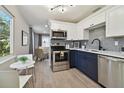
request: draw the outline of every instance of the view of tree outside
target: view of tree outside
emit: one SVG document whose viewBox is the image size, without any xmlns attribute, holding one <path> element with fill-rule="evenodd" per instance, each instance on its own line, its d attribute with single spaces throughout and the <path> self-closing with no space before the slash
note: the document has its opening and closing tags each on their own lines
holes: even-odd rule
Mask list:
<svg viewBox="0 0 124 93">
<path fill-rule="evenodd" d="M 3 56 L 9 55 L 10 53 L 10 22 L 12 18 L 10 17 L 12 16 L 10 16 L 6 13 L 5 12 L 0 10 L 0 57 Z"/>
</svg>

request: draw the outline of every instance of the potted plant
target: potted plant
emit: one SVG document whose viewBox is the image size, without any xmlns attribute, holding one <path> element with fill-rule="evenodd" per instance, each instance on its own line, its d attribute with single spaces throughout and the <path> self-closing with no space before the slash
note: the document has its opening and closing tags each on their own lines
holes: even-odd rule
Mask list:
<svg viewBox="0 0 124 93">
<path fill-rule="evenodd" d="M 22 62 L 24 65 L 28 59 L 26 56 L 21 56 L 23 57 L 19 57 L 18 60 Z"/>
</svg>

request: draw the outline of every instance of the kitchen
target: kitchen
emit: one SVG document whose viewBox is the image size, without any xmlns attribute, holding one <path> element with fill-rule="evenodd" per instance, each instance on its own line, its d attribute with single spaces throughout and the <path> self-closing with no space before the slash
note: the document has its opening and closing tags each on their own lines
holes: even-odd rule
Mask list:
<svg viewBox="0 0 124 93">
<path fill-rule="evenodd" d="M 57 93 L 93 93 L 97 93 L 101 92 L 105 93 L 109 92 L 116 93 L 123 93 L 124 83 L 124 30 L 124 0 L 29 0 L 0 0 L 0 64 L 0 84 L 1 92 L 26 93 L 24 92 L 37 93 L 35 92 L 44 93 L 50 92 Z M 36 49 L 46 51 L 47 56 L 44 56 L 43 51 L 40 51 L 43 55 L 40 52 L 39 57 L 35 58 L 35 51 Z M 28 57 L 29 61 L 24 61 Z M 18 57 L 22 55 L 21 59 Z M 22 89 L 26 87 L 26 90 Z"/>
<path fill-rule="evenodd" d="M 12 45 L 0 51 L 5 51 L 5 53 L 1 53 L 0 60 L 0 82 L 6 82 L 4 83 L 0 83 L 0 87 L 19 87 L 21 83 L 18 83 L 20 75 L 29 75 L 27 79 L 23 79 L 21 88 L 29 87 L 38 88 L 124 88 L 124 35 L 124 17 L 123 19 L 124 14 L 123 9 L 124 11 L 124 6 L 118 5 L 24 5 L 20 6 L 16 5 L 2 5 L 1 8 L 0 17 L 3 18 L 2 21 L 4 24 L 4 21 L 9 22 L 11 22 L 9 30 L 10 34 L 7 34 L 9 38 L 5 40 L 9 43 L 5 46 Z M 0 28 L 0 34 L 5 31 L 2 26 Z M 7 75 L 15 76 L 11 81 L 10 76 L 2 76 Z M 3 38 L 0 38 L 3 45 L 5 44 Z M 7 74 L 12 71 L 17 75 Z M 11 16 L 11 20 L 9 21 L 6 16 Z M 14 83 L 10 83 L 17 81 L 18 85 Z M 17 80 L 13 79 L 16 77 Z M 14 19 L 14 24 L 12 23 Z M 22 58 L 20 61 L 20 56 Z M 7 15 L 5 16 L 3 14 Z M 10 28 L 13 27 L 13 29 Z"/>
<path fill-rule="evenodd" d="M 83 73 L 93 80 L 95 81 L 103 87 L 124 87 L 124 76 L 123 72 L 124 64 L 123 66 L 124 60 L 124 52 L 123 54 L 124 48 L 124 41 L 123 43 L 124 37 L 124 33 L 123 31 L 124 27 L 119 24 L 123 24 L 123 20 L 122 16 L 124 15 L 124 12 L 122 12 L 124 8 L 123 6 L 106 6 L 101 9 L 99 9 L 94 13 L 87 17 L 81 21 L 75 24 L 76 23 L 71 23 L 59 21 L 52 20 L 50 21 L 51 25 L 51 32 L 58 31 L 59 32 L 67 32 L 66 35 L 62 34 L 64 35 L 56 34 L 57 35 L 55 36 L 59 38 L 54 39 L 54 43 L 51 44 L 57 47 L 65 46 L 65 49 L 61 49 L 57 48 L 59 52 L 60 58 L 64 56 L 63 52 L 61 51 L 65 50 L 69 52 L 68 57 L 66 64 L 67 65 L 59 64 L 58 67 L 60 69 L 54 70 L 57 71 L 62 70 L 69 69 L 68 65 L 70 65 L 70 68 L 76 68 Z M 51 33 L 51 39 L 53 34 Z M 60 43 L 57 43 L 57 39 L 58 41 Z M 54 58 L 56 58 L 55 55 Z M 63 61 L 59 62 L 62 63 L 62 62 Z M 60 38 L 63 37 L 65 38 Z M 66 54 L 65 57 L 67 56 Z"/>
</svg>

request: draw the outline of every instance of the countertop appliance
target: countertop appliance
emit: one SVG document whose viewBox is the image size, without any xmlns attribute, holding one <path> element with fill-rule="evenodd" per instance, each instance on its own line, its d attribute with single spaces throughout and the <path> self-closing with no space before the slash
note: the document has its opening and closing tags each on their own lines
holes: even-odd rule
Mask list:
<svg viewBox="0 0 124 93">
<path fill-rule="evenodd" d="M 65 46 L 52 46 L 52 47 L 51 51 L 52 49 L 51 56 L 51 65 L 52 71 L 60 71 L 65 70 L 70 68 L 69 65 L 69 50 L 65 49 Z"/>
<path fill-rule="evenodd" d="M 100 55 L 99 54 L 98 61 L 98 82 L 104 86 L 110 88 L 120 88 L 124 87 L 124 59 L 117 58 L 111 57 Z"/>
<path fill-rule="evenodd" d="M 51 39 L 66 39 L 67 37 L 67 31 L 62 31 L 64 30 L 60 31 L 52 31 L 52 32 L 51 35 L 52 33 Z"/>
</svg>

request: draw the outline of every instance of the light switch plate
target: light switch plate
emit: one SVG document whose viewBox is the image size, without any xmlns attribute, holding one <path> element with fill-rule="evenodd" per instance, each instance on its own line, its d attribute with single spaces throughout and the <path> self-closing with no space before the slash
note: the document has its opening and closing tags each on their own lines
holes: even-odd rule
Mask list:
<svg viewBox="0 0 124 93">
<path fill-rule="evenodd" d="M 118 46 L 118 41 L 115 41 L 115 46 Z"/>
</svg>

